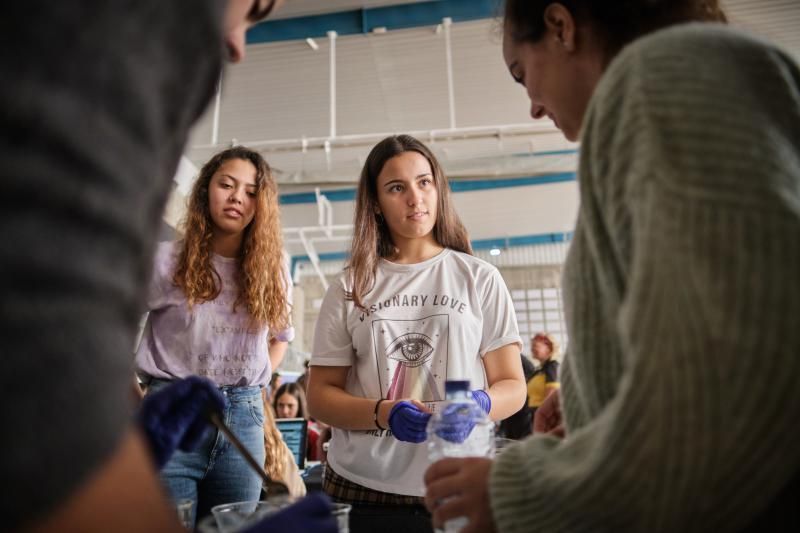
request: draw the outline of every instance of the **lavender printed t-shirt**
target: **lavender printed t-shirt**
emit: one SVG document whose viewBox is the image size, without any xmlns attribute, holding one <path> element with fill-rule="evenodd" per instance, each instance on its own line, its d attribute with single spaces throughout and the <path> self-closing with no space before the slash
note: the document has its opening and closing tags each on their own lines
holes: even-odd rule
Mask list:
<svg viewBox="0 0 800 533">
<path fill-rule="evenodd" d="M 149 314 L 136 355 L 136 365 L 139 373 L 162 379 L 176 379 L 194 375 L 206 376 L 219 385 L 267 385 L 272 371 L 268 355 L 268 340 L 271 335 L 282 341 L 291 341 L 295 335 L 292 327 L 279 332 L 251 326 L 245 304 L 239 304 L 234 312 L 233 305 L 237 295 L 236 276 L 238 267 L 235 259 L 212 255 L 212 262 L 221 279 L 222 289 L 216 300 L 194 305 L 190 311 L 184 291 L 173 284 L 172 279 L 180 246 L 178 242 L 159 243 L 156 253 L 153 277 L 150 284 L 147 302 Z M 291 283 L 288 272 L 288 265 L 284 265 L 288 302 L 291 303 Z"/>
</svg>

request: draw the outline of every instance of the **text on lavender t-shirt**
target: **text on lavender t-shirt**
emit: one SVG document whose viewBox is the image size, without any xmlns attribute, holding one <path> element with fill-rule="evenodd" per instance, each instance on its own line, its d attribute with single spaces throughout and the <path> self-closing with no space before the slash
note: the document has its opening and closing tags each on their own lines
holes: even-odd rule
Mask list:
<svg viewBox="0 0 800 533">
<path fill-rule="evenodd" d="M 215 300 L 193 305 L 190 311 L 187 299 L 182 289 L 174 285 L 172 280 L 181 242 L 162 242 L 157 247 L 153 276 L 150 284 L 147 302 L 149 314 L 136 355 L 136 366 L 139 373 L 162 379 L 177 379 L 195 375 L 207 377 L 220 386 L 229 385 L 243 386 L 267 384 L 272 371 L 268 355 L 268 343 L 270 335 L 281 341 L 291 341 L 294 337 L 293 327 L 278 331 L 253 326 L 244 303 L 238 304 L 235 311 L 233 306 L 238 290 L 236 282 L 238 267 L 236 259 L 212 255 L 212 262 L 221 280 L 221 292 Z M 291 282 L 288 270 L 288 265 L 284 264 L 284 276 L 287 286 L 287 305 L 291 304 Z"/>
</svg>

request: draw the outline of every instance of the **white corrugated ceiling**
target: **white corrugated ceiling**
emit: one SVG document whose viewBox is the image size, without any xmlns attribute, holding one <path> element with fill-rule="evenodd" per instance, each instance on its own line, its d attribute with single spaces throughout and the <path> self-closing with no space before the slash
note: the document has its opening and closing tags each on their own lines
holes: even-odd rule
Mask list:
<svg viewBox="0 0 800 533">
<path fill-rule="evenodd" d="M 247 61 L 230 69 L 224 82 L 218 134 L 221 146 L 234 140 L 251 145 L 260 141 L 295 140 L 278 146 L 260 145 L 277 170 L 282 183 L 330 183 L 353 182 L 368 150 L 381 134 L 412 131 L 434 144 L 452 177 L 496 176 L 533 174 L 549 170 L 538 167 L 538 159 L 519 160 L 516 154 L 572 148 L 549 123 L 536 125 L 529 120 L 527 100 L 522 89 L 511 82 L 501 58 L 496 20 L 485 20 L 453 24 L 451 32 L 453 67 L 455 122 L 458 128 L 496 127 L 470 140 L 450 141 L 445 138 L 450 126 L 444 31 L 435 27 L 422 27 L 379 34 L 340 36 L 336 41 L 336 135 L 326 153 L 321 142 L 331 134 L 329 86 L 329 40 L 317 39 L 318 50 L 314 50 L 301 40 L 248 46 Z M 724 3 L 732 22 L 777 42 L 800 59 L 800 0 L 728 0 Z M 295 0 L 287 3 L 278 16 L 291 17 L 407 3 L 394 0 Z M 188 156 L 199 165 L 220 146 L 201 148 L 212 141 L 212 110 L 193 131 Z M 535 135 L 518 128 L 503 132 L 503 125 L 528 124 Z M 300 144 L 303 137 L 320 140 L 303 151 Z"/>
<path fill-rule="evenodd" d="M 198 166 L 232 140 L 259 147 L 277 171 L 282 193 L 308 190 L 313 187 L 353 187 L 368 150 L 383 134 L 413 132 L 431 145 L 452 179 L 491 178 L 571 171 L 577 167 L 577 156 L 573 153 L 538 156 L 541 152 L 575 150 L 548 121 L 534 123 L 528 116 L 528 101 L 522 88 L 511 81 L 502 60 L 496 20 L 481 20 L 451 25 L 455 115 L 459 135 L 451 136 L 444 31 L 434 26 L 392 31 L 382 34 L 339 36 L 336 41 L 336 137 L 330 140 L 330 151 L 322 148 L 331 131 L 329 97 L 329 40 L 317 38 L 318 50 L 314 50 L 304 41 L 288 41 L 248 46 L 246 61 L 229 69 L 223 84 L 217 146 L 209 146 L 212 136 L 212 109 L 193 131 L 187 156 Z M 575 182 L 563 184 L 456 194 L 456 203 L 474 239 L 567 231 L 578 207 Z M 778 43 L 800 60 L 800 0 L 724 0 L 731 22 Z M 290 0 L 277 16 L 292 17 L 405 3 L 394 0 Z M 316 224 L 316 206 L 307 204 L 282 207 L 286 227 Z M 334 223 L 347 225 L 352 214 L 352 202 L 334 203 Z M 347 242 L 339 241 L 321 245 L 327 252 L 344 249 Z M 303 138 L 311 139 L 306 150 L 301 149 Z"/>
</svg>

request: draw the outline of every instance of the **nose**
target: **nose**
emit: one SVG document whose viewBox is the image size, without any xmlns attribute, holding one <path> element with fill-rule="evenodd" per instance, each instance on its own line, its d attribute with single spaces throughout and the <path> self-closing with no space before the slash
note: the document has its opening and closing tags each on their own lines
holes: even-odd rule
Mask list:
<svg viewBox="0 0 800 533">
<path fill-rule="evenodd" d="M 225 38 L 225 42 L 228 54 L 228 60 L 232 63 L 237 63 L 243 60 L 245 56 L 245 38 L 246 26 L 242 24 L 229 31 Z"/>
<path fill-rule="evenodd" d="M 242 204 L 243 200 L 243 196 L 244 192 L 242 187 L 235 187 L 231 192 L 229 197 L 229 201 L 233 203 Z"/>
<path fill-rule="evenodd" d="M 530 112 L 533 119 L 536 120 L 540 119 L 544 117 L 546 113 L 544 106 L 532 103 Z"/>
<path fill-rule="evenodd" d="M 409 188 L 409 192 L 407 200 L 409 206 L 411 207 L 418 206 L 421 202 L 421 191 L 415 187 Z"/>
</svg>

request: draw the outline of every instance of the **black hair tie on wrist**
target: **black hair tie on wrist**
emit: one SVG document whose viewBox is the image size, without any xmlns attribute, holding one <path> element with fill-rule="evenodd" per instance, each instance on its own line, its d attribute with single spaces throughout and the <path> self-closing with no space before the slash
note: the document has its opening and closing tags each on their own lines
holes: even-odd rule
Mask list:
<svg viewBox="0 0 800 533">
<path fill-rule="evenodd" d="M 378 400 L 377 401 L 374 408 L 374 423 L 376 427 L 380 430 L 384 431 L 388 428 L 381 427 L 378 421 L 378 410 L 381 403 L 387 399 L 383 398 L 382 398 Z"/>
</svg>

